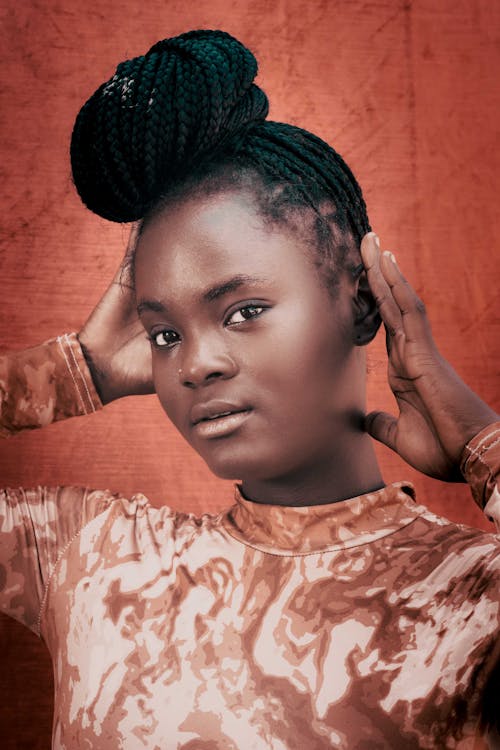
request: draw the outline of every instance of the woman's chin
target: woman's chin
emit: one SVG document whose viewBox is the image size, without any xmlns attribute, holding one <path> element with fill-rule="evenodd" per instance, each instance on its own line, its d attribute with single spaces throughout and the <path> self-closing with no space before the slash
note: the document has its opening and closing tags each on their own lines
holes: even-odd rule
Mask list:
<svg viewBox="0 0 500 750">
<path fill-rule="evenodd" d="M 283 478 L 296 473 L 297 460 L 285 455 L 273 455 L 270 450 L 265 451 L 254 454 L 247 450 L 242 452 L 237 451 L 221 450 L 208 456 L 206 452 L 200 454 L 208 467 L 217 477 L 228 480 L 245 482 L 249 481 L 256 482 L 274 481 L 278 478 Z"/>
<path fill-rule="evenodd" d="M 217 450 L 208 455 L 206 451 L 199 454 L 213 474 L 222 479 L 230 480 L 234 481 L 239 480 L 243 480 L 247 477 L 251 477 L 255 479 L 260 479 L 273 474 L 268 457 L 266 461 L 262 456 L 251 456 L 248 451 L 244 451 L 242 456 L 238 451 L 222 450 Z"/>
<path fill-rule="evenodd" d="M 242 460 L 238 460 L 237 458 L 224 460 L 215 460 L 213 459 L 207 460 L 206 456 L 202 456 L 208 467 L 214 475 L 222 479 L 230 480 L 234 481 L 241 480 L 251 472 L 248 461 Z"/>
</svg>

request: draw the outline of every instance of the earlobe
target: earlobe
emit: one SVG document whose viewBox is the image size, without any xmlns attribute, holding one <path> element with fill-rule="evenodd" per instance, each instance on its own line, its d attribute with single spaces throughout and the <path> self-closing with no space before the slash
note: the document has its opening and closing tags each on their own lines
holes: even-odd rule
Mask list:
<svg viewBox="0 0 500 750">
<path fill-rule="evenodd" d="M 371 342 L 374 338 L 382 322 L 375 299 L 369 286 L 365 271 L 363 272 L 358 281 L 356 294 L 353 300 L 355 314 L 354 319 L 354 343 L 358 346 L 364 346 Z"/>
</svg>

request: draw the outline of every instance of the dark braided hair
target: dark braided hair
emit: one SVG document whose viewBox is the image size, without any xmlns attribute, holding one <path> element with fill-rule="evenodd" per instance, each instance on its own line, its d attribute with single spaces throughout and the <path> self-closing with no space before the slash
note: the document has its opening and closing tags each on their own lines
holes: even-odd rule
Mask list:
<svg viewBox="0 0 500 750">
<path fill-rule="evenodd" d="M 112 78 L 97 89 L 78 114 L 72 135 L 71 156 L 74 181 L 82 201 L 98 215 L 115 222 L 129 222 L 148 218 L 177 196 L 200 190 L 207 192 L 226 187 L 249 186 L 257 197 L 262 212 L 274 221 L 286 221 L 294 210 L 308 208 L 314 218 L 317 248 L 331 267 L 333 226 L 337 259 L 345 260 L 350 245 L 359 246 L 362 237 L 370 228 L 362 192 L 350 169 L 338 153 L 321 139 L 307 131 L 288 124 L 267 121 L 268 101 L 264 92 L 253 83 L 258 68 L 252 53 L 231 35 L 221 31 L 199 30 L 158 42 L 144 55 L 121 63 Z M 329 285 L 335 282 L 334 274 L 327 273 Z"/>
</svg>

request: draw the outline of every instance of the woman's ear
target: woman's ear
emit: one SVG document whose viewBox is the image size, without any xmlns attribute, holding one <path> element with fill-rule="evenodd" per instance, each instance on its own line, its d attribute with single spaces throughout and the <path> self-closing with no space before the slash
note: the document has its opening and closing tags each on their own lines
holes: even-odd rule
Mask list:
<svg viewBox="0 0 500 750">
<path fill-rule="evenodd" d="M 365 271 L 363 271 L 360 276 L 357 283 L 357 292 L 353 299 L 355 317 L 354 318 L 354 343 L 359 346 L 363 346 L 371 342 L 374 338 L 382 322 L 378 310 L 376 302 L 369 285 Z"/>
</svg>

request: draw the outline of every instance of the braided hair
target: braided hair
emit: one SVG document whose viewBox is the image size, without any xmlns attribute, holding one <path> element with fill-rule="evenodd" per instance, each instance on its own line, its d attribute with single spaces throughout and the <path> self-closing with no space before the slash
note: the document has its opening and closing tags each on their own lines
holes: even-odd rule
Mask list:
<svg viewBox="0 0 500 750">
<path fill-rule="evenodd" d="M 339 241 L 339 234 L 350 237 L 358 248 L 362 237 L 370 228 L 362 192 L 350 169 L 338 153 L 320 138 L 305 130 L 291 125 L 267 120 L 268 102 L 266 95 L 253 81 L 257 73 L 257 63 L 252 53 L 235 38 L 222 31 L 198 30 L 158 42 L 144 55 L 122 62 L 111 79 L 100 86 L 83 106 L 76 119 L 71 142 L 71 158 L 74 182 L 81 199 L 88 208 L 102 217 L 117 222 L 130 222 L 148 218 L 176 196 L 199 190 L 210 191 L 226 186 L 250 186 L 258 200 L 262 213 L 276 221 L 288 220 L 292 211 L 307 208 L 313 212 L 317 248 L 327 266 L 331 267 L 333 224 L 336 252 L 346 257 L 348 243 Z M 328 283 L 336 281 L 330 272 Z"/>
</svg>

